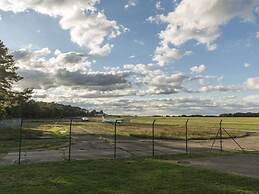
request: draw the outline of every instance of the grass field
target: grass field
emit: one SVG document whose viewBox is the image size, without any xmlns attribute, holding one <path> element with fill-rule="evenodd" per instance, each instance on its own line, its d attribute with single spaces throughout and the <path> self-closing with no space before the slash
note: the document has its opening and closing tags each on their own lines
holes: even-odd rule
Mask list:
<svg viewBox="0 0 259 194">
<path fill-rule="evenodd" d="M 106 119 L 123 119 L 125 123 L 117 127 L 118 131 L 118 134 L 129 136 L 145 137 L 149 137 L 152 135 L 151 128 L 152 121 L 156 119 L 155 128 L 155 134 L 156 138 L 160 138 L 185 139 L 185 124 L 187 119 L 189 119 L 188 128 L 188 138 L 193 139 L 203 139 L 214 138 L 219 128 L 219 122 L 223 119 L 222 127 L 227 129 L 230 134 L 234 136 L 242 136 L 249 132 L 254 132 L 259 131 L 259 118 L 246 118 L 242 117 L 234 118 L 225 117 L 227 118 L 215 117 L 150 117 L 138 117 L 134 118 L 130 117 L 125 117 L 109 117 Z M 81 129 L 89 132 L 97 133 L 108 133 L 113 134 L 113 126 L 108 124 L 92 122 L 86 123 L 78 123 L 75 128 L 74 131 L 80 132 Z M 223 133 L 223 136 L 227 137 L 227 134 Z"/>
<path fill-rule="evenodd" d="M 192 193 L 207 194 L 247 193 L 254 194 L 259 193 L 259 180 L 229 175 L 211 171 L 177 165 L 162 159 L 158 160 L 145 159 L 106 160 L 79 161 L 50 163 L 28 165 L 16 166 L 0 167 L 0 191 L 4 194 L 54 194 L 81 194 L 110 193 L 117 194 L 121 193 L 126 194 L 157 193 L 161 194 L 176 193 Z M 174 156 L 174 160 L 179 156 Z"/>
<path fill-rule="evenodd" d="M 56 123 L 30 122 L 24 122 L 22 134 L 22 147 L 24 151 L 36 149 L 55 149 L 64 146 L 67 142 L 68 134 L 67 123 L 62 123 L 54 124 Z M 0 154 L 9 152 L 14 151 L 14 152 L 18 151 L 19 141 L 19 137 L 20 133 L 19 129 L 0 129 L 1 133 L 0 140 Z"/>
<path fill-rule="evenodd" d="M 125 136 L 146 137 L 150 138 L 152 134 L 152 128 L 151 124 L 156 118 L 155 133 L 156 138 L 177 139 L 185 139 L 185 123 L 187 119 L 189 119 L 188 128 L 188 139 L 205 139 L 214 138 L 219 127 L 219 123 L 221 119 L 223 120 L 222 127 L 227 129 L 232 136 L 242 136 L 246 134 L 246 132 L 259 131 L 259 118 L 247 118 L 239 117 L 237 118 L 203 117 L 137 117 L 122 117 L 124 116 L 118 118 L 112 117 L 106 119 L 124 119 L 125 123 L 117 126 L 117 134 Z M 66 145 L 68 141 L 69 121 L 58 121 L 43 120 L 39 121 L 25 121 L 23 128 L 23 150 L 38 149 L 55 149 Z M 72 128 L 73 135 L 96 134 L 107 134 L 114 135 L 114 127 L 112 124 L 102 123 L 100 118 L 92 118 L 90 122 L 74 122 Z M 1 130 L 0 143 L 0 153 L 5 153 L 11 151 L 16 151 L 18 147 L 19 130 L 5 129 L 7 130 Z M 227 137 L 227 134 L 223 133 L 223 137 Z"/>
<path fill-rule="evenodd" d="M 220 120 L 222 120 L 222 127 L 229 129 L 233 129 L 251 131 L 259 131 L 259 118 L 253 117 L 135 117 L 137 118 L 132 118 L 131 117 L 130 122 L 135 123 L 144 123 L 149 124 L 153 122 L 153 120 L 156 120 L 156 124 L 159 125 L 168 125 L 173 126 L 177 128 L 185 128 L 185 123 L 188 118 L 189 120 L 189 124 L 187 125 L 191 128 L 205 129 L 212 128 L 218 128 Z"/>
</svg>

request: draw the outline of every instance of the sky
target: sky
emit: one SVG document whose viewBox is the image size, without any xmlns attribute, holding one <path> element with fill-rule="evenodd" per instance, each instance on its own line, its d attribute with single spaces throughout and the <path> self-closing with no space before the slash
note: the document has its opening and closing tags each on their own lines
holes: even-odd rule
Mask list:
<svg viewBox="0 0 259 194">
<path fill-rule="evenodd" d="M 14 89 L 34 88 L 33 99 L 40 101 L 55 102 L 74 105 L 89 109 L 103 110 L 111 114 L 146 115 L 216 114 L 236 112 L 259 112 L 259 0 L 108 0 L 0 0 L 0 38 L 9 49 L 10 53 L 14 56 L 19 74 L 25 78 L 15 85 Z"/>
</svg>

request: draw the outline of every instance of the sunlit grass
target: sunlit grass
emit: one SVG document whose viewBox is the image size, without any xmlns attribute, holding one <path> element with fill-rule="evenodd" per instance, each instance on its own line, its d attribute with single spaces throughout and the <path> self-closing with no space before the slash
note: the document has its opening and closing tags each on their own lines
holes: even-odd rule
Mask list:
<svg viewBox="0 0 259 194">
<path fill-rule="evenodd" d="M 117 126 L 117 134 L 122 136 L 147 138 L 151 138 L 152 134 L 152 123 L 154 119 L 156 119 L 155 128 L 155 137 L 165 139 L 185 139 L 185 124 L 187 119 L 189 119 L 188 128 L 188 139 L 208 139 L 215 138 L 219 125 L 220 120 L 223 120 L 222 127 L 227 129 L 230 134 L 234 137 L 246 136 L 248 131 L 259 131 L 259 118 L 245 118 L 241 117 L 233 118 L 228 117 L 224 118 L 214 117 L 140 117 L 132 118 L 134 117 L 110 117 L 109 119 L 124 119 L 124 123 Z M 23 150 L 42 149 L 56 149 L 67 145 L 70 125 L 70 121 L 46 120 L 25 120 L 23 127 L 23 143 L 22 141 Z M 107 123 L 102 123 L 100 118 L 91 118 L 89 122 L 83 122 L 73 121 L 72 128 L 72 136 L 80 136 L 88 134 L 105 135 L 114 135 L 114 125 Z M 5 153 L 11 151 L 16 151 L 18 147 L 19 138 L 19 129 L 8 129 L 4 130 L 1 130 L 0 143 L 0 153 Z M 227 133 L 223 133 L 223 137 L 228 137 Z"/>
<path fill-rule="evenodd" d="M 181 166 L 163 159 L 156 160 L 139 158 L 140 159 L 106 160 L 76 161 L 68 162 L 59 162 L 18 166 L 0 167 L 0 190 L 2 193 L 15 194 L 32 194 L 36 193 L 41 194 L 63 194 L 80 193 L 84 194 L 107 193 L 121 193 L 125 194 L 146 193 L 189 193 L 209 194 L 245 193 L 257 194 L 259 190 L 259 181 L 255 179 L 229 175 L 217 172 L 195 168 Z"/>
</svg>

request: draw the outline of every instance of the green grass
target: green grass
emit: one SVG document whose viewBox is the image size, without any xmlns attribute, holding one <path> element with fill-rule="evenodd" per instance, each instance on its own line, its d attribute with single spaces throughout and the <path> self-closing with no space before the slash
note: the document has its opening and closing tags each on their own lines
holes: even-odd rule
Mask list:
<svg viewBox="0 0 259 194">
<path fill-rule="evenodd" d="M 156 120 L 156 125 L 168 125 L 173 126 L 176 128 L 185 128 L 185 123 L 188 118 L 189 120 L 189 125 L 188 123 L 189 128 L 207 129 L 210 128 L 219 128 L 219 124 L 220 120 L 223 120 L 222 125 L 223 128 L 240 130 L 251 131 L 259 131 L 259 118 L 255 117 L 138 117 L 134 118 L 131 118 L 130 121 L 132 123 L 151 124 L 155 118 Z"/>
<path fill-rule="evenodd" d="M 247 132 L 259 132 L 259 118 L 253 117 L 153 117 L 149 116 L 143 117 L 131 117 L 122 116 L 118 117 L 108 117 L 105 119 L 124 119 L 128 123 L 132 125 L 127 127 L 121 126 L 118 128 L 122 130 L 118 132 L 123 133 L 123 134 L 150 136 L 152 131 L 150 130 L 153 120 L 156 120 L 156 136 L 161 138 L 167 137 L 180 138 L 180 139 L 184 138 L 185 134 L 185 124 L 187 119 L 189 119 L 188 127 L 189 131 L 189 138 L 207 138 L 214 137 L 219 127 L 220 120 L 223 120 L 222 127 L 227 129 L 233 136 L 238 136 L 243 135 Z M 93 120 L 99 120 L 94 118 Z"/>
<path fill-rule="evenodd" d="M 196 168 L 182 166 L 170 163 L 161 159 L 159 160 L 145 159 L 125 159 L 123 160 L 103 160 L 81 161 L 66 162 L 48 163 L 16 166 L 0 167 L 0 193 L 4 194 L 92 194 L 100 193 L 129 194 L 149 194 L 188 193 L 209 194 L 242 193 L 259 193 L 259 180 L 224 174 L 207 170 L 203 170 Z"/>
<path fill-rule="evenodd" d="M 188 130 L 188 139 L 207 139 L 214 138 L 219 127 L 219 120 L 223 120 L 222 126 L 227 129 L 230 134 L 235 137 L 239 136 L 243 136 L 252 131 L 254 132 L 259 131 L 259 118 L 252 118 L 238 117 L 234 118 L 230 117 L 223 118 L 217 117 L 144 117 L 138 117 L 134 118 L 130 117 L 120 117 L 119 119 L 124 119 L 127 123 L 117 126 L 117 135 L 151 138 L 152 134 L 152 128 L 151 124 L 156 118 L 155 133 L 156 138 L 175 139 L 185 139 L 185 123 L 187 119 L 189 119 Z M 57 121 L 44 120 L 40 121 L 25 121 L 23 128 L 23 150 L 42 149 L 55 149 L 66 145 L 68 141 L 67 139 L 69 130 L 69 121 Z M 90 122 L 74 122 L 72 128 L 73 136 L 88 134 L 107 134 L 114 135 L 114 126 L 106 123 L 101 123 L 101 118 L 92 118 Z M 19 131 L 7 129 L 5 130 L 0 130 L 1 134 L 0 139 L 0 154 L 12 151 L 16 151 L 18 147 L 18 139 Z M 223 133 L 223 137 L 227 137 L 227 133 Z M 109 117 L 106 119 L 117 119 L 115 118 Z M 40 138 L 45 137 L 44 140 Z"/>
<path fill-rule="evenodd" d="M 128 122 L 130 123 L 125 123 L 117 126 L 117 135 L 129 136 L 149 138 L 152 136 L 152 126 L 148 122 L 144 123 L 136 123 Z M 95 122 L 87 122 L 83 123 L 79 122 L 73 124 L 73 134 L 85 134 L 89 133 L 96 134 L 110 134 L 110 135 L 114 134 L 114 126 L 110 124 L 99 123 Z M 169 139 L 185 139 L 185 125 L 184 127 L 167 124 L 160 124 L 158 123 L 155 127 L 155 134 L 156 138 Z M 215 138 L 218 128 L 210 128 L 200 127 L 189 127 L 188 132 L 188 139 L 206 139 Z M 247 134 L 247 132 L 242 130 L 234 129 L 228 129 L 228 131 L 231 135 L 235 137 L 239 136 L 243 136 Z M 228 137 L 226 133 L 223 133 L 223 137 Z"/>
<path fill-rule="evenodd" d="M 24 122 L 22 134 L 22 150 L 25 151 L 32 150 L 51 149 L 55 149 L 63 147 L 67 144 L 68 140 L 68 123 L 54 123 L 32 122 Z M 19 141 L 19 136 L 20 132 L 19 129 L 0 129 L 1 134 L 0 139 L 0 154 L 18 151 Z"/>
</svg>

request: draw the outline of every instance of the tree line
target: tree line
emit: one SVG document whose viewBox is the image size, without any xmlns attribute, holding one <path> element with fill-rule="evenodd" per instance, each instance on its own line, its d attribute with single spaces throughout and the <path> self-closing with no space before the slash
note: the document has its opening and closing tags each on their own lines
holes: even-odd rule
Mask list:
<svg viewBox="0 0 259 194">
<path fill-rule="evenodd" d="M 164 115 L 166 116 L 162 115 L 153 115 L 153 117 L 259 117 L 259 113 L 248 112 L 246 113 L 239 112 L 237 113 L 225 113 L 218 115 L 202 115 L 198 114 L 190 115 Z"/>
<path fill-rule="evenodd" d="M 13 118 L 20 118 L 18 117 L 27 118 L 66 118 L 71 117 L 86 116 L 87 111 L 81 108 L 68 105 L 58 104 L 57 103 L 37 102 L 33 100 L 28 101 L 30 102 L 26 102 L 22 104 L 22 107 L 18 106 L 13 106 L 6 109 L 7 116 Z"/>
<path fill-rule="evenodd" d="M 73 117 L 94 116 L 99 113 L 103 113 L 103 111 L 99 112 L 95 110 L 90 111 L 81 108 L 68 105 L 59 104 L 52 102 L 53 103 L 42 102 L 38 102 L 31 99 L 33 89 L 27 88 L 22 91 L 15 91 L 12 86 L 23 78 L 17 74 L 17 68 L 15 65 L 14 57 L 10 54 L 8 48 L 6 48 L 4 44 L 0 39 L 0 119 L 9 118 L 17 118 L 21 117 L 26 118 L 62 118 Z"/>
<path fill-rule="evenodd" d="M 51 103 L 45 102 L 39 102 L 32 100 L 29 101 L 22 104 L 22 107 L 17 106 L 13 106 L 6 109 L 6 110 L 8 117 L 13 118 L 19 118 L 19 117 L 31 119 L 38 118 L 63 118 L 82 117 L 89 117 L 96 116 L 99 112 L 95 110 L 89 111 L 85 109 L 82 108 L 69 105 L 65 105 L 52 102 Z"/>
<path fill-rule="evenodd" d="M 220 114 L 220 117 L 259 117 L 259 113 L 255 113 L 249 112 L 245 113 L 239 112 L 238 113 L 234 113 Z"/>
</svg>

